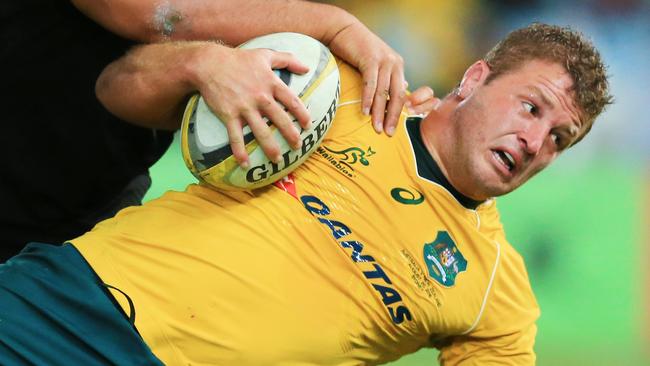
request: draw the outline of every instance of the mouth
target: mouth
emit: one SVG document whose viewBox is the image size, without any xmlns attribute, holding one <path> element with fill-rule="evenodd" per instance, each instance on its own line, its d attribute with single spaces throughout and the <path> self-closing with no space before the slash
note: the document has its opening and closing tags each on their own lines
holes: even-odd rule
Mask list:
<svg viewBox="0 0 650 366">
<path fill-rule="evenodd" d="M 492 152 L 497 161 L 507 172 L 512 173 L 516 167 L 516 163 L 514 158 L 511 154 L 506 151 L 502 150 L 492 150 Z"/>
</svg>

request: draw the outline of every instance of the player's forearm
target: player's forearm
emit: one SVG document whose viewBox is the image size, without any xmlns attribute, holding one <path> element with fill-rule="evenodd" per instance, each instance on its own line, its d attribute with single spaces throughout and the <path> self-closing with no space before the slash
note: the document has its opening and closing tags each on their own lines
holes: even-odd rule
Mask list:
<svg viewBox="0 0 650 366">
<path fill-rule="evenodd" d="M 328 44 L 335 35 L 347 26 L 359 22 L 356 18 L 342 9 L 330 5 L 298 0 L 166 0 L 72 0 L 73 4 L 88 16 L 112 31 L 125 37 L 141 41 L 158 41 L 162 39 L 182 40 L 211 39 L 218 39 L 232 45 L 237 45 L 249 39 L 262 34 L 284 31 L 291 31 L 307 34 Z"/>
<path fill-rule="evenodd" d="M 245 1 L 218 1 L 221 5 L 219 11 L 220 16 L 212 17 L 197 14 L 192 15 L 197 22 L 196 32 L 205 32 L 206 36 L 215 35 L 225 42 L 233 45 L 237 45 L 251 38 L 267 33 L 292 31 L 309 35 L 319 40 L 325 44 L 329 44 L 336 34 L 349 25 L 358 21 L 355 17 L 340 8 L 330 5 L 298 0 L 249 0 Z"/>
<path fill-rule="evenodd" d="M 101 103 L 110 111 L 123 120 L 142 126 L 163 129 L 175 129 L 179 127 L 184 105 L 188 97 L 199 88 L 199 74 L 205 62 L 213 62 L 216 66 L 223 57 L 227 57 L 227 48 L 212 42 L 170 42 L 137 47 L 125 56 L 107 66 L 98 78 L 96 85 L 96 94 Z"/>
</svg>

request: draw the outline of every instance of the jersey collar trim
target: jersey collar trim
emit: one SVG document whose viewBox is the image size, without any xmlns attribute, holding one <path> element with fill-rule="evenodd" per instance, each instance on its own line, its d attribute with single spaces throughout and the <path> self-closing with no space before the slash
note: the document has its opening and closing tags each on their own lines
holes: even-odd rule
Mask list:
<svg viewBox="0 0 650 366">
<path fill-rule="evenodd" d="M 421 117 L 408 117 L 406 121 L 406 129 L 414 152 L 416 163 L 416 167 L 418 175 L 423 178 L 433 182 L 445 188 L 460 204 L 466 208 L 474 210 L 483 202 L 474 200 L 462 194 L 453 187 L 444 175 L 440 168 L 426 148 L 420 134 Z"/>
</svg>

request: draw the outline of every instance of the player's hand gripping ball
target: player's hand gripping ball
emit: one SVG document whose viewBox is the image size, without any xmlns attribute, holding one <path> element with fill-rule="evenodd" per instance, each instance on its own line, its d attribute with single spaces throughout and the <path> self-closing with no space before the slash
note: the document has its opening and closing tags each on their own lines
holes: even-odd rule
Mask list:
<svg viewBox="0 0 650 366">
<path fill-rule="evenodd" d="M 305 35 L 294 33 L 277 33 L 258 37 L 239 46 L 246 49 L 263 48 L 292 53 L 304 64 L 309 67 L 309 72 L 302 75 L 293 74 L 285 70 L 276 70 L 278 75 L 301 100 L 310 114 L 312 123 L 310 128 L 301 131 L 302 147 L 294 151 L 281 135 L 279 130 L 271 126 L 274 139 L 279 143 L 283 161 L 275 163 L 268 159 L 256 141 L 249 127 L 245 126 L 243 131 L 250 164 L 246 169 L 239 166 L 232 153 L 226 128 L 219 118 L 212 113 L 200 95 L 194 95 L 189 101 L 184 114 L 181 130 L 181 147 L 184 160 L 188 168 L 197 179 L 214 187 L 226 190 L 250 190 L 270 184 L 284 177 L 304 162 L 320 143 L 331 125 L 336 111 L 340 90 L 339 74 L 335 59 L 328 49 L 318 41 Z M 296 127 L 300 130 L 298 123 L 294 120 Z"/>
</svg>

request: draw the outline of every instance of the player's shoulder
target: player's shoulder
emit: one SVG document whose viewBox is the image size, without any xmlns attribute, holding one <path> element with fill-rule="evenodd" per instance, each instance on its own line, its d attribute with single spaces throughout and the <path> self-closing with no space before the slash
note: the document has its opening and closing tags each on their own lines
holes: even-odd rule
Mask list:
<svg viewBox="0 0 650 366">
<path fill-rule="evenodd" d="M 480 218 L 481 226 L 481 231 L 497 244 L 499 248 L 499 261 L 495 276 L 491 297 L 495 304 L 509 303 L 519 305 L 528 314 L 529 320 L 538 316 L 539 310 L 530 282 L 524 258 L 515 247 L 507 240 L 504 227 L 501 221 L 496 199 L 490 199 L 479 206 L 476 211 Z M 507 309 L 494 309 L 498 312 L 502 310 L 507 312 Z M 511 299 L 502 303 L 505 298 Z"/>
<path fill-rule="evenodd" d="M 497 203 L 497 199 L 491 198 L 476 206 L 476 213 L 480 221 L 481 232 L 493 240 L 499 242 L 506 242 L 505 230 L 501 220 L 500 214 Z"/>
</svg>

